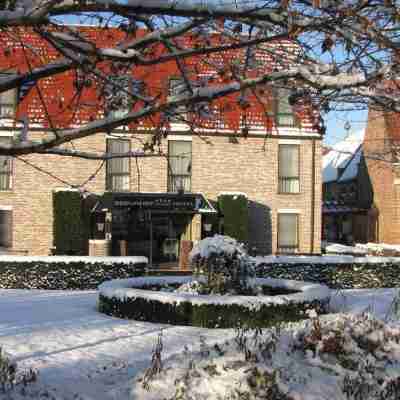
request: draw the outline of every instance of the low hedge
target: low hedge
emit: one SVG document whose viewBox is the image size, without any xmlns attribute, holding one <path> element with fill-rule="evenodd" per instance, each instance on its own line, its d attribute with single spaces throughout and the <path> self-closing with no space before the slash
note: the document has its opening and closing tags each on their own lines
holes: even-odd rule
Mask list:
<svg viewBox="0 0 400 400">
<path fill-rule="evenodd" d="M 332 263 L 317 264 L 299 263 L 265 263 L 261 262 L 256 266 L 257 276 L 262 277 L 299 280 L 320 283 L 335 289 L 370 288 L 385 288 L 400 287 L 400 260 L 393 260 L 382 263 L 374 262 L 340 263 L 336 264 Z"/>
<path fill-rule="evenodd" d="M 257 311 L 249 311 L 248 308 L 233 304 L 229 305 L 194 305 L 189 302 L 185 302 L 169 304 L 141 298 L 120 300 L 116 298 L 110 298 L 100 295 L 99 298 L 99 311 L 108 315 L 117 317 L 157 323 L 165 323 L 175 325 L 185 325 L 209 328 L 229 328 L 241 326 L 256 327 L 267 327 L 277 325 L 281 323 L 297 321 L 307 318 L 304 312 L 308 309 L 315 309 L 321 314 L 327 312 L 327 304 L 320 301 L 315 301 L 307 303 L 288 303 L 284 305 L 262 305 Z"/>
<path fill-rule="evenodd" d="M 210 328 L 230 328 L 239 326 L 260 327 L 267 327 L 276 325 L 280 323 L 291 322 L 307 318 L 305 311 L 309 309 L 315 309 L 322 314 L 328 311 L 329 295 L 329 290 L 319 285 L 304 285 L 309 292 L 301 302 L 297 299 L 304 293 L 297 293 L 293 295 L 277 296 L 284 300 L 269 304 L 258 302 L 251 308 L 239 302 L 235 304 L 233 297 L 217 296 L 201 296 L 200 304 L 189 300 L 197 296 L 187 296 L 177 295 L 177 301 L 165 301 L 164 292 L 149 291 L 148 296 L 142 289 L 136 290 L 128 287 L 125 282 L 133 280 L 122 280 L 119 287 L 117 281 L 105 283 L 99 287 L 99 296 L 98 307 L 99 311 L 112 316 L 156 323 L 166 323 L 176 325 L 186 325 Z M 221 302 L 202 302 L 206 297 L 221 298 Z M 311 298 L 313 292 L 317 298 Z M 290 301 L 291 296 L 297 300 Z"/>
<path fill-rule="evenodd" d="M 45 259 L 55 259 L 53 261 L 35 260 L 31 260 L 27 257 L 21 257 L 21 260 L 15 261 L 6 261 L 1 256 L 0 263 L 0 288 L 7 289 L 43 289 L 54 290 L 58 289 L 83 290 L 96 289 L 98 285 L 107 280 L 118 278 L 124 278 L 144 275 L 147 262 L 130 262 L 127 259 L 119 261 L 103 260 L 94 261 L 88 257 L 86 261 L 84 257 L 71 257 L 78 260 L 75 261 L 56 261 L 58 257 L 42 257 Z"/>
</svg>

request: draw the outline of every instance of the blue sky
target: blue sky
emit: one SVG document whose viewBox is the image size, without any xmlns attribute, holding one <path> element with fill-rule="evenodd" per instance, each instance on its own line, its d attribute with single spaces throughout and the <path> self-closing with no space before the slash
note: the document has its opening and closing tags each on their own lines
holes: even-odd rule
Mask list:
<svg viewBox="0 0 400 400">
<path fill-rule="evenodd" d="M 365 129 L 366 125 L 367 117 L 368 113 L 367 109 L 362 111 L 353 111 L 339 112 L 331 111 L 328 115 L 326 119 L 327 127 L 327 132 L 324 141 L 324 145 L 331 145 L 343 139 L 347 133 L 346 128 L 345 130 L 344 126 L 347 120 L 350 125 L 349 134 L 359 134 Z"/>
</svg>

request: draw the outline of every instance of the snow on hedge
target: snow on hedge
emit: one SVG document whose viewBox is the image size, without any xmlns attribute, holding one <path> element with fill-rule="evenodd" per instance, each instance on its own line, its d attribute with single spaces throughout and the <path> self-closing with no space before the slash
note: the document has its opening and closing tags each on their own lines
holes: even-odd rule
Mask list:
<svg viewBox="0 0 400 400">
<path fill-rule="evenodd" d="M 181 285 L 199 279 L 189 276 L 164 276 L 160 277 L 142 277 L 109 281 L 102 284 L 98 287 L 99 295 L 112 299 L 113 298 L 120 300 L 139 298 L 158 301 L 162 303 L 178 304 L 182 302 L 189 302 L 195 305 L 209 304 L 222 305 L 230 305 L 235 304 L 255 310 L 261 305 L 279 305 L 291 303 L 302 303 L 317 300 L 326 300 L 330 295 L 330 289 L 323 285 L 298 281 L 268 278 L 259 278 L 253 279 L 253 284 L 278 288 L 282 288 L 300 292 L 288 295 L 266 296 L 257 296 L 201 295 L 186 293 L 174 293 L 163 291 L 144 290 L 143 287 L 172 285 L 177 284 Z"/>
<path fill-rule="evenodd" d="M 79 263 L 94 264 L 96 263 L 108 265 L 117 264 L 147 264 L 148 262 L 147 257 L 141 256 L 115 257 L 109 256 L 105 257 L 85 256 L 24 256 L 4 255 L 0 255 L 0 263 L 5 262 L 12 262 L 31 263 L 40 262 L 52 264 L 55 263 L 62 263 L 66 264 L 71 263 Z"/>
<path fill-rule="evenodd" d="M 207 258 L 214 254 L 217 255 L 224 255 L 231 256 L 235 253 L 244 256 L 246 253 L 245 246 L 234 239 L 228 236 L 220 235 L 214 235 L 213 237 L 209 237 L 202 240 L 195 244 L 189 256 L 191 262 L 197 258 Z"/>
<path fill-rule="evenodd" d="M 400 257 L 391 257 L 373 256 L 357 257 L 350 255 L 325 255 L 321 256 L 259 256 L 255 257 L 256 266 L 263 263 L 268 264 L 306 264 L 311 265 L 315 264 L 322 265 L 320 264 L 332 265 L 334 266 L 338 264 L 382 264 L 387 263 L 400 264 Z"/>
</svg>

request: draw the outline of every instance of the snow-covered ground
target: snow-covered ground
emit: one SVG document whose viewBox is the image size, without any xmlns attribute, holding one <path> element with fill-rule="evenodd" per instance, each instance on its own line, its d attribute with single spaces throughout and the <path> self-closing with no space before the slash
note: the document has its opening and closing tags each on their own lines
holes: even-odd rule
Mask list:
<svg viewBox="0 0 400 400">
<path fill-rule="evenodd" d="M 185 327 L 160 325 L 119 319 L 106 316 L 96 311 L 97 292 L 93 291 L 82 291 L 0 290 L 0 346 L 16 360 L 21 369 L 35 368 L 39 373 L 40 386 L 54 388 L 49 392 L 57 394 L 63 399 L 73 399 L 76 393 L 86 400 L 118 399 L 122 400 L 128 398 L 128 385 L 131 378 L 149 365 L 153 346 L 161 329 L 164 328 L 165 357 L 182 351 L 185 344 L 197 343 L 200 334 L 213 340 L 225 335 L 224 331 Z"/>
<path fill-rule="evenodd" d="M 161 328 L 163 328 L 164 360 L 182 352 L 186 344 L 191 349 L 199 349 L 200 335 L 211 341 L 221 341 L 234 335 L 234 331 L 210 330 L 197 328 L 161 325 L 117 319 L 100 314 L 96 311 L 97 292 L 93 291 L 79 291 L 0 290 L 0 346 L 17 361 L 19 368 L 35 368 L 39 373 L 38 383 L 33 386 L 42 390 L 46 389 L 55 399 L 92 399 L 101 400 L 115 399 L 122 400 L 130 398 L 134 378 L 150 364 L 151 352 Z M 380 289 L 378 290 L 349 290 L 338 293 L 333 292 L 333 306 L 335 311 L 360 312 L 368 309 L 380 317 L 385 318 L 397 289 Z"/>
</svg>

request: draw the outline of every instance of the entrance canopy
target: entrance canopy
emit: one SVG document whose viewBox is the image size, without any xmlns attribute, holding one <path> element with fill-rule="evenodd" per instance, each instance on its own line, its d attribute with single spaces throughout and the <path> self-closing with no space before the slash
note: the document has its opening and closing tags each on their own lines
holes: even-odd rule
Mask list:
<svg viewBox="0 0 400 400">
<path fill-rule="evenodd" d="M 210 202 L 205 198 L 203 194 L 195 193 L 141 193 L 111 192 L 105 193 L 102 199 L 96 206 L 94 211 L 117 210 L 115 209 L 148 210 L 166 213 L 189 213 L 193 214 L 200 213 L 215 213 L 217 212 Z"/>
</svg>

